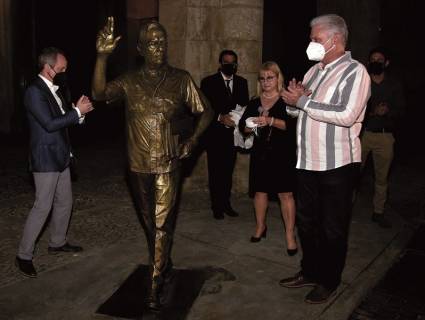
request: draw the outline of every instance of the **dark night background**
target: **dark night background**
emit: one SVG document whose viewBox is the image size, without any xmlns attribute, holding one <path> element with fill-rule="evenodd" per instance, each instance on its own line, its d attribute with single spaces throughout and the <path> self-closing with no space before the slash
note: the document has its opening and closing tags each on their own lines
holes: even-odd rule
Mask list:
<svg viewBox="0 0 425 320">
<path fill-rule="evenodd" d="M 421 1 L 407 0 L 380 0 L 379 4 L 380 16 L 380 26 L 379 39 L 375 46 L 379 45 L 385 47 L 389 54 L 391 62 L 387 72 L 395 75 L 402 81 L 407 102 L 407 109 L 404 116 L 400 121 L 396 135 L 395 155 L 396 159 L 407 163 L 410 156 L 424 153 L 423 142 L 424 135 L 422 122 L 425 116 L 425 110 L 422 100 L 423 88 L 423 79 L 425 75 L 425 62 L 421 41 L 418 37 L 423 33 L 423 5 Z M 311 65 L 306 57 L 305 50 L 309 42 L 309 21 L 317 15 L 317 1 L 309 0 L 294 2 L 289 6 L 286 1 L 266 1 L 264 10 L 263 60 L 274 60 L 279 63 L 286 79 L 296 78 L 301 79 L 305 72 Z M 354 17 L 345 18 L 350 32 L 350 20 L 354 20 Z M 362 60 L 353 53 L 353 58 L 365 64 L 367 62 Z M 351 50 L 350 45 L 350 36 L 347 50 Z"/>
<path fill-rule="evenodd" d="M 365 55 L 358 55 L 358 48 L 372 49 L 360 42 L 363 34 L 351 32 L 353 26 L 365 32 L 368 25 L 374 25 L 375 21 L 359 28 L 359 22 L 372 17 L 379 17 L 379 30 L 374 46 L 383 45 L 390 53 L 391 64 L 388 72 L 397 76 L 404 86 L 407 105 L 406 113 L 400 120 L 396 135 L 394 174 L 399 173 L 393 181 L 392 210 L 414 224 L 422 224 L 422 230 L 416 240 L 422 247 L 421 252 L 415 246 L 409 253 L 420 252 L 422 264 L 410 262 L 393 272 L 402 279 L 398 282 L 392 278 L 384 281 L 378 289 L 382 299 L 389 302 L 383 305 L 383 310 L 394 318 L 400 314 L 383 285 L 397 287 L 391 291 L 396 293 L 403 286 L 418 291 L 417 297 L 423 301 L 423 248 L 424 230 L 423 163 L 425 152 L 423 145 L 423 120 L 425 116 L 425 108 L 422 101 L 425 70 L 422 39 L 424 29 L 423 0 L 308 0 L 297 1 L 264 0 L 263 38 L 262 61 L 275 60 L 280 66 L 287 81 L 293 77 L 301 79 L 312 63 L 308 61 L 305 51 L 309 42 L 309 21 L 325 9 L 337 7 L 344 12 L 324 12 L 341 14 L 347 21 L 350 34 L 347 50 L 353 50 L 353 58 L 365 63 Z M 122 36 L 118 46 L 108 60 L 107 79 L 112 79 L 136 64 L 134 36 L 138 21 L 130 20 L 125 0 L 78 0 L 68 1 L 46 0 L 11 0 L 14 6 L 13 15 L 13 78 L 15 107 L 10 132 L 3 132 L 0 125 L 0 148 L 0 160 L 0 178 L 4 178 L 0 183 L 2 199 L 22 202 L 20 207 L 27 204 L 18 197 L 33 190 L 29 187 L 30 174 L 26 169 L 26 148 L 28 137 L 25 112 L 22 100 L 25 88 L 37 74 L 37 56 L 43 47 L 56 46 L 64 50 L 68 60 L 68 75 L 73 101 L 77 100 L 81 94 L 91 96 L 91 81 L 96 55 L 95 43 L 98 30 L 103 27 L 108 16 L 116 17 L 116 35 Z M 104 238 L 112 237 L 111 244 L 118 235 L 111 233 L 125 228 L 125 236 L 135 231 L 127 227 L 126 203 L 118 201 L 115 207 L 103 206 L 106 198 L 125 198 L 128 192 L 124 182 L 125 150 L 124 108 L 121 102 L 109 105 L 95 101 L 95 110 L 87 116 L 85 125 L 73 127 L 70 131 L 72 143 L 80 162 L 89 165 L 77 167 L 81 172 L 79 180 L 75 185 L 76 205 L 80 215 L 80 238 L 91 244 L 93 229 L 100 230 Z M 23 220 L 13 203 L 2 215 L 5 221 L 3 234 L 15 233 L 11 222 Z M 359 19 L 360 12 L 347 10 L 351 5 L 363 5 L 362 10 L 372 3 L 379 14 L 371 14 Z M 195 208 L 203 200 L 203 196 L 193 201 L 186 201 Z M 16 234 L 2 242 L 6 245 L 14 244 Z M 400 301 L 407 309 L 411 307 L 403 297 Z M 98 205 L 100 209 L 96 212 L 91 209 Z M 98 236 L 100 244 L 104 239 Z"/>
<path fill-rule="evenodd" d="M 133 62 L 129 56 L 133 44 L 127 42 L 127 17 L 125 1 L 116 0 L 64 1 L 45 0 L 41 1 L 17 1 L 19 17 L 14 41 L 17 48 L 14 67 L 16 80 L 16 93 L 17 106 L 12 121 L 12 133 L 0 139 L 10 144 L 14 141 L 27 142 L 27 137 L 24 112 L 21 100 L 24 88 L 36 74 L 36 58 L 41 48 L 48 46 L 56 46 L 64 50 L 69 62 L 68 74 L 74 101 L 82 94 L 90 95 L 90 85 L 95 59 L 95 42 L 97 32 L 104 24 L 108 15 L 116 16 L 116 33 L 123 36 L 116 51 L 110 58 L 108 65 L 108 78 L 110 79 L 126 70 Z M 420 95 L 425 71 L 425 63 L 420 50 L 421 42 L 420 37 L 423 29 L 421 1 L 410 1 L 393 0 L 380 2 L 380 25 L 379 44 L 388 48 L 391 54 L 391 64 L 390 71 L 396 74 L 403 82 L 408 103 L 406 115 L 402 120 L 397 135 L 397 153 L 399 158 L 408 158 L 410 154 L 421 152 L 423 148 L 419 148 L 411 142 L 420 142 L 422 137 L 421 122 L 425 114 Z M 287 80 L 293 77 L 300 79 L 310 65 L 304 53 L 309 41 L 309 20 L 318 14 L 317 1 L 309 0 L 294 2 L 289 6 L 287 2 L 266 0 L 264 6 L 263 61 L 274 60 L 279 63 Z M 124 131 L 124 111 L 120 106 L 107 106 L 97 103 L 96 110 L 87 117 L 86 125 L 72 129 L 73 145 L 95 143 L 108 143 L 112 140 L 122 139 Z"/>
<path fill-rule="evenodd" d="M 113 78 L 127 69 L 127 53 L 126 28 L 125 24 L 126 12 L 125 2 L 114 0 L 96 0 L 86 1 L 78 0 L 61 2 L 59 10 L 57 1 L 51 0 L 35 1 L 21 1 L 19 11 L 23 13 L 22 21 L 19 25 L 16 36 L 19 58 L 15 68 L 18 72 L 19 78 L 18 89 L 22 94 L 17 98 L 22 99 L 24 89 L 37 74 L 37 56 L 42 48 L 50 46 L 58 47 L 65 52 L 68 62 L 67 76 L 74 102 L 83 94 L 91 96 L 91 76 L 93 71 L 96 55 L 95 45 L 97 32 L 106 23 L 106 17 L 113 15 L 116 19 L 116 35 L 123 35 L 119 45 L 111 57 L 108 66 L 108 78 Z M 95 103 L 96 110 L 87 117 L 85 125 L 73 127 L 71 131 L 73 145 L 78 145 L 94 143 L 107 143 L 111 140 L 121 139 L 123 135 L 124 121 L 124 111 L 119 105 L 107 106 L 103 103 Z M 14 138 L 25 141 L 27 140 L 25 113 L 21 101 L 13 119 L 15 132 Z"/>
</svg>

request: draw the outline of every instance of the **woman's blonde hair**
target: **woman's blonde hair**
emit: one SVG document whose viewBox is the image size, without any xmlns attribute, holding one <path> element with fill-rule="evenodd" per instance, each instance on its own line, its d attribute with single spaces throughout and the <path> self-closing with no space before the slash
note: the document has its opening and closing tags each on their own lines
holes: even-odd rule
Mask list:
<svg viewBox="0 0 425 320">
<path fill-rule="evenodd" d="M 258 74 L 257 85 L 257 92 L 258 96 L 261 96 L 262 92 L 261 84 L 259 79 L 261 71 L 270 71 L 274 73 L 277 77 L 278 81 L 278 92 L 279 90 L 280 92 L 283 87 L 284 79 L 284 77 L 277 63 L 273 61 L 268 61 L 263 63 L 259 70 Z"/>
</svg>

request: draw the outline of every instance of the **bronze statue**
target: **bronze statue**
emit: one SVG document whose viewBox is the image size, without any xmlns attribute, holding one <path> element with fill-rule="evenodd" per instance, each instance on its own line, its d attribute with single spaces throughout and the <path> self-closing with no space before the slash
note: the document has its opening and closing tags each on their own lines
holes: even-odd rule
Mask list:
<svg viewBox="0 0 425 320">
<path fill-rule="evenodd" d="M 97 57 L 92 86 L 93 99 L 110 101 L 124 98 L 126 106 L 126 120 L 130 183 L 133 190 L 137 210 L 145 232 L 150 255 L 152 281 L 148 301 L 148 307 L 154 310 L 160 309 L 163 284 L 169 278 L 172 267 L 170 255 L 176 215 L 175 205 L 181 177 L 181 159 L 188 156 L 196 145 L 200 136 L 212 120 L 213 113 L 206 99 L 197 87 L 188 72 L 170 66 L 167 62 L 167 33 L 163 26 L 155 21 L 149 21 L 142 24 L 139 35 L 137 50 L 144 59 L 144 63 L 140 69 L 125 73 L 114 80 L 106 83 L 105 74 L 108 56 L 113 52 L 120 38 L 114 36 L 114 18 L 109 16 L 107 23 L 97 36 Z M 186 130 L 183 119 L 187 110 L 198 117 L 192 136 L 182 141 L 182 131 Z"/>
</svg>

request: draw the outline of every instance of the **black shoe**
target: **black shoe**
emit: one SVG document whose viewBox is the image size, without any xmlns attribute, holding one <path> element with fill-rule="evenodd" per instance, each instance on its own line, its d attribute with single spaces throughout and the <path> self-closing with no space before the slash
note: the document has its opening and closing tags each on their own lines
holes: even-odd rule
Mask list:
<svg viewBox="0 0 425 320">
<path fill-rule="evenodd" d="M 48 247 L 48 253 L 51 254 L 56 254 L 60 252 L 69 252 L 74 253 L 83 251 L 83 248 L 80 246 L 72 245 L 68 243 L 65 243 L 63 246 L 59 247 Z"/>
<path fill-rule="evenodd" d="M 260 241 L 262 237 L 263 238 L 266 238 L 267 234 L 267 225 L 264 230 L 261 234 L 260 237 L 251 236 L 250 241 L 250 242 L 255 243 Z"/>
<path fill-rule="evenodd" d="M 213 212 L 213 217 L 218 220 L 222 220 L 224 219 L 224 215 L 223 211 L 219 211 L 215 210 Z"/>
<path fill-rule="evenodd" d="M 27 277 L 35 278 L 37 277 L 37 273 L 32 262 L 32 260 L 27 260 L 16 257 L 15 261 L 15 265 L 18 269 L 20 273 Z"/>
<path fill-rule="evenodd" d="M 377 223 L 381 228 L 385 228 L 387 229 L 392 227 L 392 223 L 385 217 L 383 213 L 378 213 L 374 212 L 372 216 L 372 221 Z"/>
<path fill-rule="evenodd" d="M 286 278 L 283 279 L 279 281 L 279 285 L 280 285 L 287 288 L 299 288 L 309 286 L 314 286 L 318 285 L 315 282 L 311 281 L 307 278 L 302 275 L 302 272 L 298 272 L 297 274 L 292 277 Z"/>
<path fill-rule="evenodd" d="M 298 252 L 298 248 L 294 248 L 296 249 L 287 249 L 287 253 L 289 256 L 293 256 L 297 254 Z"/>
<path fill-rule="evenodd" d="M 319 304 L 324 303 L 326 302 L 336 294 L 336 289 L 330 290 L 332 289 L 328 289 L 321 285 L 317 285 L 310 293 L 309 292 L 305 298 L 305 302 L 312 304 Z"/>
<path fill-rule="evenodd" d="M 239 213 L 234 210 L 234 209 L 230 207 L 226 209 L 225 208 L 224 213 L 227 215 L 231 217 L 238 217 L 239 215 Z"/>
</svg>

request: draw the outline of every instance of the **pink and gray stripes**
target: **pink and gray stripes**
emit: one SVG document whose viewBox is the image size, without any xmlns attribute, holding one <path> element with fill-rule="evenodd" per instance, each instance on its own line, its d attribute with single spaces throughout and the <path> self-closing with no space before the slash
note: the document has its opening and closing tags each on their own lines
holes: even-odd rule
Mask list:
<svg viewBox="0 0 425 320">
<path fill-rule="evenodd" d="M 313 93 L 308 97 L 303 95 L 298 101 L 296 108 L 287 106 L 287 110 L 290 115 L 298 117 L 297 128 L 297 168 L 315 171 L 322 171 L 334 169 L 355 162 L 361 162 L 361 149 L 359 136 L 367 102 L 370 96 L 370 78 L 365 67 L 357 61 L 351 58 L 350 52 L 346 52 L 342 57 L 323 67 L 322 62 L 315 65 L 304 75 L 303 85 Z"/>
</svg>

